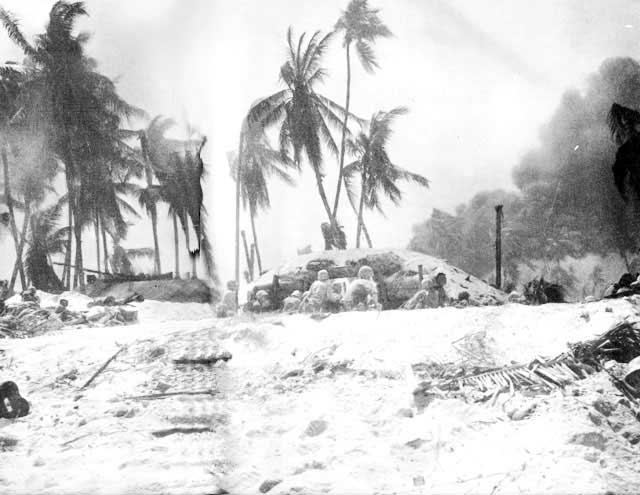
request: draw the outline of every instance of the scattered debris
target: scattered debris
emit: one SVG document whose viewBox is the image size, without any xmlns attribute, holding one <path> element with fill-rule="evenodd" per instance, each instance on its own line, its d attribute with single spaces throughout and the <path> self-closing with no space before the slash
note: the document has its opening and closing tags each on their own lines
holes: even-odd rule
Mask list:
<svg viewBox="0 0 640 495">
<path fill-rule="evenodd" d="M 154 437 L 161 438 L 171 435 L 176 434 L 189 434 L 198 433 L 213 432 L 214 430 L 209 427 L 192 427 L 188 428 L 180 427 L 175 427 L 168 429 L 155 431 L 151 432 Z"/>
<path fill-rule="evenodd" d="M 94 373 L 91 377 L 79 390 L 83 390 L 87 388 L 107 367 L 127 346 L 122 346 Z"/>
<path fill-rule="evenodd" d="M 327 429 L 328 425 L 327 421 L 321 420 L 312 420 L 305 431 L 306 436 L 314 437 L 319 435 L 323 433 Z"/>
<path fill-rule="evenodd" d="M 214 396 L 217 392 L 214 390 L 202 390 L 198 391 L 182 391 L 162 393 L 153 394 L 137 396 L 128 396 L 121 399 L 123 400 L 152 400 L 181 395 L 209 395 Z"/>
<path fill-rule="evenodd" d="M 283 481 L 279 479 L 277 480 L 266 480 L 260 485 L 259 490 L 260 493 L 266 493 L 270 491 L 274 487 L 282 482 Z"/>
</svg>

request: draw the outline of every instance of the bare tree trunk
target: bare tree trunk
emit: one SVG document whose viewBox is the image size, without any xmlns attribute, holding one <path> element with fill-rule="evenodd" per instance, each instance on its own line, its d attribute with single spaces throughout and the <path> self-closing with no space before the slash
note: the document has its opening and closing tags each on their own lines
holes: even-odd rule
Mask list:
<svg viewBox="0 0 640 495">
<path fill-rule="evenodd" d="M 236 287 L 240 287 L 240 202 L 241 186 L 240 173 L 242 157 L 242 150 L 240 147 L 238 155 L 238 162 L 236 174 L 236 187 L 235 210 L 235 270 L 234 274 Z M 236 304 L 237 302 L 237 294 L 236 296 Z"/>
<path fill-rule="evenodd" d="M 358 218 L 356 240 L 356 248 L 360 248 L 360 239 L 361 229 L 363 221 L 363 214 L 365 194 L 365 187 L 366 182 L 365 171 L 362 171 L 361 185 L 360 204 L 359 202 Z"/>
<path fill-rule="evenodd" d="M 246 260 L 248 268 L 249 276 L 249 281 L 253 281 L 254 277 L 254 266 L 252 256 L 253 252 L 250 254 L 246 239 L 246 235 L 244 230 L 242 230 L 241 233 Z M 255 247 L 252 243 L 252 249 Z"/>
<path fill-rule="evenodd" d="M 366 226 L 366 224 L 363 219 L 361 223 L 363 233 L 367 242 L 369 248 L 372 248 L 372 242 L 369 235 L 368 230 Z M 359 217 L 358 212 L 356 205 L 352 202 L 350 197 L 349 196 L 349 201 L 353 211 L 357 218 Z"/>
<path fill-rule="evenodd" d="M 94 225 L 95 229 L 96 244 L 97 266 L 96 270 L 99 272 L 101 271 L 101 267 L 100 244 L 100 227 L 99 214 L 100 213 L 96 212 Z"/>
<path fill-rule="evenodd" d="M 82 292 L 85 288 L 84 271 L 83 265 L 82 244 L 82 224 L 78 220 L 78 215 L 79 213 L 76 209 L 75 215 L 74 230 L 75 234 L 76 248 L 75 267 L 76 267 L 74 279 L 74 286 L 79 286 Z"/>
<path fill-rule="evenodd" d="M 25 213 L 22 228 L 22 232 L 14 266 L 9 286 L 10 289 L 13 290 L 19 269 L 19 267 L 23 265 L 22 260 L 22 255 L 26 241 L 28 227 L 30 219 L 30 206 L 27 202 L 25 205 Z M 26 279 L 21 280 L 22 287 L 24 291 L 27 287 Z"/>
<path fill-rule="evenodd" d="M 20 241 L 18 237 L 18 233 L 12 195 L 11 193 L 9 169 L 6 145 L 3 145 L 2 150 L 2 156 L 4 177 L 5 189 L 5 199 L 9 212 L 11 233 L 13 238 L 16 255 L 16 263 L 20 276 L 21 283 L 24 288 L 25 284 L 25 274 L 21 256 L 18 257 Z M 9 291 L 12 291 L 14 286 L 15 280 L 13 280 L 9 287 Z"/>
<path fill-rule="evenodd" d="M 258 266 L 258 275 L 262 274 L 262 268 L 261 257 L 259 252 L 257 236 L 255 222 L 255 213 L 251 212 L 251 223 L 253 239 L 253 244 L 255 249 L 256 259 Z"/>
<path fill-rule="evenodd" d="M 351 70 L 350 57 L 350 42 L 346 47 L 347 77 L 346 99 L 345 110 L 346 110 L 344 118 L 342 133 L 340 154 L 339 173 L 333 211 L 333 221 L 335 224 L 337 217 L 337 212 L 338 208 L 343 176 L 346 136 L 348 123 L 350 100 Z"/>
<path fill-rule="evenodd" d="M 65 261 L 66 279 L 65 284 L 68 290 L 72 290 L 71 275 L 72 246 L 73 232 L 73 203 L 74 193 L 70 180 L 67 176 L 67 192 L 68 220 L 68 226 L 69 228 L 67 242 L 67 247 L 65 255 Z"/>
<path fill-rule="evenodd" d="M 179 255 L 179 236 L 178 229 L 177 214 L 174 212 L 172 215 L 173 226 L 174 232 L 174 247 L 175 265 L 175 269 L 174 278 L 180 279 Z"/>
<path fill-rule="evenodd" d="M 157 276 L 161 273 L 161 269 L 160 258 L 158 237 L 157 228 L 157 206 L 153 205 L 151 212 L 152 227 L 154 243 L 154 265 L 155 263 L 154 271 Z"/>
<path fill-rule="evenodd" d="M 333 220 L 333 216 L 329 205 L 323 185 L 322 181 L 322 177 L 319 171 L 314 167 L 313 167 L 315 175 L 319 194 L 321 198 L 324 207 L 328 218 L 331 225 L 333 226 L 335 223 Z"/>
<path fill-rule="evenodd" d="M 104 264 L 104 271 L 105 273 L 109 273 L 108 262 L 108 248 L 106 234 L 106 230 L 104 224 L 104 219 L 101 214 L 100 226 L 101 228 L 103 246 Z"/>
</svg>

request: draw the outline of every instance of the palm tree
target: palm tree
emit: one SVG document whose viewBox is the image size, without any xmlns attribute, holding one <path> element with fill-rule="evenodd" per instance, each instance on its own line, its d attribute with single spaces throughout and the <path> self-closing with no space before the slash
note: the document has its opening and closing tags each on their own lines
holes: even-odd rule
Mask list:
<svg viewBox="0 0 640 495">
<path fill-rule="evenodd" d="M 353 146 L 354 153 L 358 158 L 344 168 L 344 172 L 348 194 L 353 195 L 351 183 L 355 175 L 359 172 L 361 188 L 358 215 L 358 222 L 356 238 L 356 247 L 360 247 L 360 238 L 364 207 L 371 209 L 375 208 L 382 214 L 381 192 L 397 206 L 402 198 L 402 194 L 397 185 L 397 181 L 404 180 L 411 181 L 425 187 L 429 187 L 429 181 L 421 175 L 410 172 L 393 164 L 388 155 L 386 148 L 392 132 L 391 125 L 396 117 L 407 113 L 407 108 L 399 107 L 386 112 L 380 111 L 373 115 L 369 125 L 368 133 L 361 132 Z"/>
<path fill-rule="evenodd" d="M 265 130 L 275 125 L 279 125 L 279 137 L 280 151 L 284 158 L 293 150 L 293 161 L 299 168 L 305 154 L 314 173 L 318 190 L 329 221 L 334 225 L 334 217 L 328 202 L 323 184 L 323 142 L 333 156 L 338 156 L 338 149 L 330 130 L 330 126 L 337 128 L 342 127 L 345 110 L 337 104 L 316 92 L 316 86 L 324 80 L 327 71 L 320 65 L 332 35 L 321 36 L 319 31 L 315 32 L 305 45 L 306 34 L 302 34 L 296 44 L 293 39 L 293 29 L 289 28 L 287 34 L 288 58 L 280 70 L 280 79 L 288 87 L 255 103 L 249 111 L 247 118 L 249 125 L 260 127 Z M 239 156 L 243 154 L 241 141 Z"/>
<path fill-rule="evenodd" d="M 267 210 L 271 206 L 267 180 L 272 176 L 276 176 L 290 186 L 295 182 L 286 169 L 295 167 L 294 162 L 285 155 L 273 149 L 262 129 L 255 126 L 251 126 L 246 118 L 243 124 L 241 134 L 241 144 L 242 155 L 239 160 L 237 155 L 231 153 L 230 164 L 234 180 L 239 176 L 241 192 L 240 190 L 243 207 L 249 211 L 256 258 L 259 273 L 263 272 L 262 267 L 260 253 L 255 224 L 255 218 L 260 210 Z"/>
<path fill-rule="evenodd" d="M 166 169 L 172 152 L 171 146 L 165 135 L 168 130 L 176 124 L 173 120 L 162 116 L 156 116 L 145 130 L 138 132 L 145 166 L 144 168 L 147 186 L 139 198 L 140 203 L 151 217 L 154 243 L 154 270 L 156 274 L 161 274 L 160 255 L 157 228 L 157 205 L 161 198 L 161 187 L 154 184 L 154 176 L 160 170 Z"/>
<path fill-rule="evenodd" d="M 82 251 L 82 230 L 90 220 L 90 211 L 82 200 L 92 194 L 89 181 L 99 164 L 104 158 L 110 156 L 118 146 L 119 137 L 118 133 L 120 120 L 138 112 L 119 97 L 112 81 L 96 71 L 96 63 L 85 55 L 84 47 L 88 39 L 86 34 L 74 35 L 73 30 L 76 20 L 87 13 L 83 2 L 72 2 L 58 1 L 52 7 L 45 32 L 36 38 L 35 44 L 30 44 L 20 30 L 16 19 L 4 9 L 0 9 L 0 19 L 10 38 L 24 51 L 31 69 L 31 77 L 25 92 L 28 96 L 29 104 L 24 110 L 25 119 L 47 137 L 48 147 L 63 161 L 69 199 L 70 227 L 72 222 L 76 251 L 74 285 L 84 286 Z M 71 251 L 71 239 L 70 235 L 67 258 Z"/>
<path fill-rule="evenodd" d="M 333 211 L 333 218 L 336 219 L 343 177 L 344 161 L 350 103 L 351 77 L 351 66 L 350 51 L 351 45 L 355 42 L 355 48 L 362 65 L 366 72 L 372 73 L 378 66 L 373 48 L 376 38 L 386 38 L 393 36 L 391 32 L 378 16 L 379 10 L 370 8 L 367 0 L 351 0 L 335 26 L 335 30 L 344 32 L 343 45 L 346 51 L 347 79 L 345 112 L 342 130 L 342 135 L 340 152 L 339 173 Z"/>
</svg>

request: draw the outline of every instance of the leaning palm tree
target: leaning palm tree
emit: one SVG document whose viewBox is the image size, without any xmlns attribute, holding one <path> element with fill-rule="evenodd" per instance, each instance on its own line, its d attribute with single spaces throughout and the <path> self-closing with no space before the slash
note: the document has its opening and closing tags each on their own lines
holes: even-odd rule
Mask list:
<svg viewBox="0 0 640 495">
<path fill-rule="evenodd" d="M 339 174 L 333 209 L 333 217 L 336 218 L 343 179 L 343 172 L 350 103 L 351 77 L 351 64 L 350 51 L 352 44 L 355 44 L 356 52 L 365 71 L 372 73 L 378 66 L 374 51 L 372 46 L 378 38 L 386 38 L 393 35 L 387 26 L 383 23 L 378 15 L 379 9 L 370 8 L 367 0 L 351 0 L 336 24 L 335 29 L 344 33 L 343 44 L 346 51 L 347 77 L 345 112 L 342 130 L 339 169 Z"/>
<path fill-rule="evenodd" d="M 360 193 L 356 239 L 356 247 L 360 247 L 360 237 L 363 220 L 364 206 L 368 209 L 376 209 L 383 214 L 381 200 L 383 195 L 390 199 L 397 206 L 402 198 L 402 193 L 397 184 L 399 180 L 411 181 L 425 187 L 429 187 L 429 181 L 421 175 L 410 172 L 393 164 L 389 156 L 386 148 L 392 132 L 391 125 L 396 117 L 407 113 L 407 108 L 399 107 L 386 112 L 378 112 L 372 116 L 367 133 L 361 132 L 353 146 L 353 152 L 358 157 L 355 161 L 345 167 L 344 173 L 347 184 L 347 193 L 353 195 L 352 181 L 356 175 L 360 174 Z"/>
<path fill-rule="evenodd" d="M 263 272 L 262 267 L 259 247 L 256 230 L 255 219 L 259 211 L 269 209 L 271 205 L 268 187 L 268 179 L 274 176 L 291 186 L 294 181 L 287 169 L 295 168 L 295 164 L 289 157 L 272 148 L 263 130 L 257 126 L 253 126 L 245 119 L 242 127 L 241 136 L 242 143 L 241 148 L 243 154 L 239 157 L 232 153 L 230 163 L 234 179 L 239 177 L 240 183 L 240 194 L 243 206 L 249 212 L 256 258 L 259 273 Z"/>
<path fill-rule="evenodd" d="M 279 126 L 279 137 L 280 151 L 283 156 L 289 156 L 293 151 L 293 162 L 300 168 L 304 153 L 314 173 L 319 194 L 329 221 L 334 224 L 332 212 L 324 189 L 323 180 L 324 175 L 322 145 L 325 144 L 331 154 L 338 157 L 338 149 L 329 127 L 341 128 L 345 113 L 342 107 L 317 92 L 316 88 L 325 78 L 326 72 L 321 63 L 332 35 L 321 36 L 319 30 L 305 43 L 306 34 L 302 34 L 296 43 L 293 38 L 293 30 L 289 28 L 287 34 L 288 58 L 280 70 L 280 77 L 286 88 L 255 103 L 249 111 L 247 118 L 249 125 L 260 127 L 265 130 L 273 126 Z M 242 156 L 242 148 L 238 152 Z"/>
</svg>

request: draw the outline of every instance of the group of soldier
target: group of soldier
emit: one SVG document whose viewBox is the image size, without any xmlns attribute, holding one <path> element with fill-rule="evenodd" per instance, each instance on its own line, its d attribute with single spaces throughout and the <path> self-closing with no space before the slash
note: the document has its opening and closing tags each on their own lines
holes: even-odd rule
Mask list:
<svg viewBox="0 0 640 495">
<path fill-rule="evenodd" d="M 257 313 L 278 310 L 287 313 L 317 313 L 351 311 L 381 310 L 382 306 L 379 301 L 378 286 L 374 278 L 374 272 L 371 267 L 364 265 L 359 268 L 356 278 L 348 283 L 330 280 L 328 270 L 318 270 L 316 279 L 305 293 L 294 289 L 276 308 L 268 290 L 259 290 L 252 294 L 243 310 Z M 414 309 L 435 308 L 450 305 L 465 306 L 470 296 L 465 292 L 454 301 L 449 298 L 445 289 L 447 278 L 443 272 L 438 272 L 433 278 L 423 280 L 419 289 L 401 308 L 406 309 Z M 230 316 L 238 311 L 236 283 L 232 281 L 227 284 L 227 291 L 217 309 L 217 317 Z"/>
</svg>

